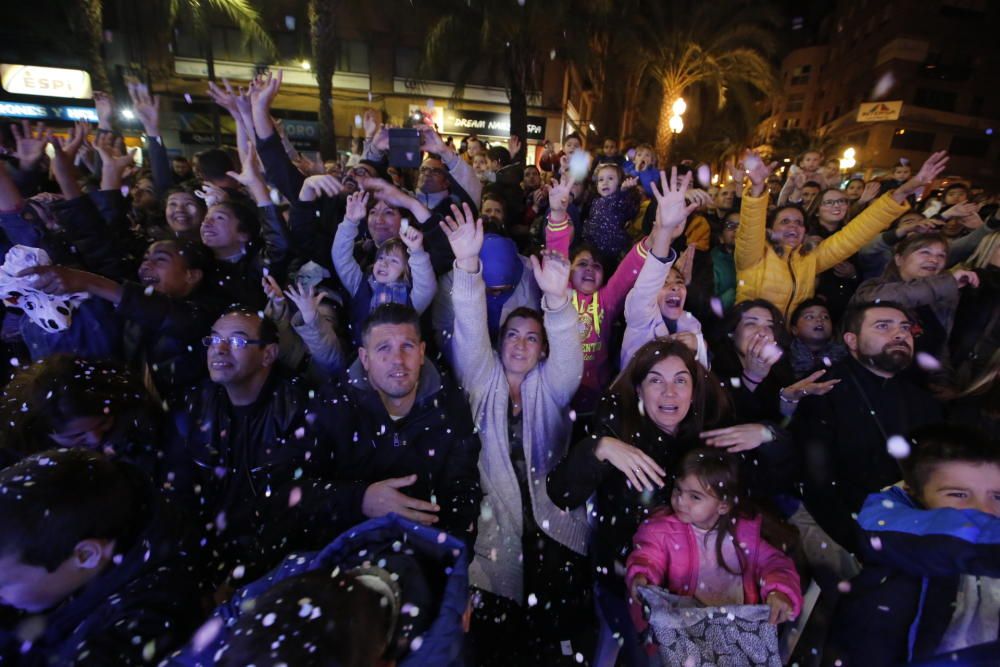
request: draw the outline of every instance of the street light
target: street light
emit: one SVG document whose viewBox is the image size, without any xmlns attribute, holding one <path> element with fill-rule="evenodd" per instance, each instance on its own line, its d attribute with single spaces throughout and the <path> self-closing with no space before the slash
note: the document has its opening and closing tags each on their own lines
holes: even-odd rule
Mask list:
<svg viewBox="0 0 1000 667">
<path fill-rule="evenodd" d="M 668 125 L 669 129 L 675 134 L 680 133 L 683 129 L 684 126 L 683 121 L 680 115 L 675 115 L 669 118 Z"/>
<path fill-rule="evenodd" d="M 844 151 L 842 156 L 839 161 L 841 170 L 847 170 L 853 168 L 856 164 L 856 150 L 852 147 L 847 147 Z"/>
<path fill-rule="evenodd" d="M 672 110 L 675 116 L 682 116 L 685 112 L 687 108 L 686 102 L 683 98 L 679 98 L 672 104 Z"/>
</svg>

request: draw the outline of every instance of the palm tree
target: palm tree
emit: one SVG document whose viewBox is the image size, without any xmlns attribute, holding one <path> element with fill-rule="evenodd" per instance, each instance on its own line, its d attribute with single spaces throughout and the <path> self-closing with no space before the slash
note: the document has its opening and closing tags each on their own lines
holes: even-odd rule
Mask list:
<svg viewBox="0 0 1000 667">
<path fill-rule="evenodd" d="M 104 60 L 102 48 L 103 38 L 103 16 L 101 0 L 81 0 L 71 5 L 69 10 L 71 24 L 81 39 L 81 44 L 88 67 L 94 90 L 109 91 L 110 85 Z"/>
<path fill-rule="evenodd" d="M 247 44 L 254 42 L 263 48 L 272 57 L 277 51 L 275 44 L 262 25 L 259 12 L 246 0 L 166 0 L 167 24 L 172 31 L 180 22 L 189 27 L 197 38 L 205 45 L 205 51 L 208 77 L 209 81 L 215 81 L 215 66 L 211 29 L 213 20 L 222 17 L 230 21 L 239 29 Z M 213 104 L 213 128 L 216 143 L 221 145 L 221 133 L 219 109 Z"/>
<path fill-rule="evenodd" d="M 335 18 L 336 6 L 335 0 L 309 0 L 309 13 L 312 55 L 319 96 L 318 118 L 320 130 L 320 152 L 323 159 L 333 159 L 336 155 L 336 140 L 332 101 L 332 83 L 337 61 L 339 43 L 335 32 L 336 22 Z"/>
<path fill-rule="evenodd" d="M 441 17 L 433 22 L 426 38 L 422 71 L 425 78 L 446 79 L 454 82 L 454 97 L 459 97 L 470 77 L 477 71 L 485 72 L 493 80 L 503 80 L 510 103 L 510 134 L 526 137 L 528 93 L 540 89 L 542 69 L 553 53 L 573 59 L 590 48 L 589 40 L 580 37 L 589 34 L 580 23 L 611 3 L 607 0 L 585 0 L 574 5 L 566 0 L 551 2 L 516 2 L 512 0 L 439 0 L 430 14 Z"/>
<path fill-rule="evenodd" d="M 634 95 L 638 95 L 638 82 L 649 77 L 657 82 L 662 93 L 656 133 L 656 149 L 662 165 L 668 162 L 673 135 L 668 123 L 675 100 L 700 89 L 712 90 L 720 108 L 726 105 L 731 92 L 739 88 L 754 89 L 766 95 L 776 88 L 774 66 L 770 60 L 777 49 L 773 30 L 778 24 L 778 15 L 770 5 L 739 0 L 716 0 L 712 2 L 649 0 L 643 3 L 642 20 L 637 22 L 638 73 L 632 77 L 636 82 Z"/>
</svg>

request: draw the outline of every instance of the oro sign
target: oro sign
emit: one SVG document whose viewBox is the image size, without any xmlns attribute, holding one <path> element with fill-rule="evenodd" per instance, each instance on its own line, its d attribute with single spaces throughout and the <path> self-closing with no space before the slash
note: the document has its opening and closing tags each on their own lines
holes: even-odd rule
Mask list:
<svg viewBox="0 0 1000 667">
<path fill-rule="evenodd" d="M 65 98 L 88 99 L 92 97 L 91 81 L 88 73 L 81 70 L 54 68 L 12 64 L 0 64 L 0 83 L 5 91 L 16 94 Z"/>
<path fill-rule="evenodd" d="M 857 116 L 857 122 L 867 122 L 890 121 L 899 119 L 901 112 L 903 101 L 870 102 L 861 104 Z"/>
</svg>

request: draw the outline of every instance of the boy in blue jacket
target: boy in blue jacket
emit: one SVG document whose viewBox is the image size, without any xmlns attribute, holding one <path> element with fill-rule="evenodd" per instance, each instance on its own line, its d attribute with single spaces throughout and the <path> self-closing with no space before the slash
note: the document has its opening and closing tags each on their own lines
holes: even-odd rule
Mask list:
<svg viewBox="0 0 1000 667">
<path fill-rule="evenodd" d="M 901 664 L 997 665 L 1000 656 L 1000 444 L 972 428 L 950 425 L 931 425 L 911 433 L 912 452 L 902 463 L 905 488 L 893 487 L 868 497 L 857 519 L 866 537 L 865 569 L 850 584 L 850 593 L 840 600 L 824 657 L 824 664 L 879 666 Z"/>
</svg>

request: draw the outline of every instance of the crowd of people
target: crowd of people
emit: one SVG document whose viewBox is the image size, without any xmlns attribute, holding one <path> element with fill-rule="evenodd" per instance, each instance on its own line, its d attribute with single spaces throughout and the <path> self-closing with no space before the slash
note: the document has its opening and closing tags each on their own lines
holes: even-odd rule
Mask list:
<svg viewBox="0 0 1000 667">
<path fill-rule="evenodd" d="M 988 664 L 1000 654 L 1000 220 L 996 198 L 947 172 L 948 155 L 934 152 L 918 167 L 901 162 L 880 180 L 846 179 L 836 162 L 806 151 L 785 174 L 750 151 L 718 179 L 688 163 L 659 165 L 652 147 L 605 141 L 590 152 L 576 133 L 546 145 L 532 165 L 518 136 L 506 148 L 469 136 L 457 146 L 428 122 L 415 125 L 424 155 L 417 169 L 393 164 L 390 127 L 375 109 L 363 113 L 364 140 L 349 160 L 320 164 L 296 153 L 270 112 L 281 78 L 263 74 L 243 89 L 210 84 L 210 94 L 235 122 L 237 145 L 171 158 L 160 131 L 160 100 L 140 83 L 129 84 L 130 105 L 145 130 L 143 169 L 113 125 L 114 101 L 97 93 L 98 128 L 78 123 L 62 136 L 28 122 L 11 126 L 0 171 L 2 342 L 11 367 L 0 401 L 0 664 L 21 665 L 611 665 L 664 665 L 648 601 L 658 588 L 707 608 L 761 605 L 787 660 L 805 665 Z"/>
</svg>

